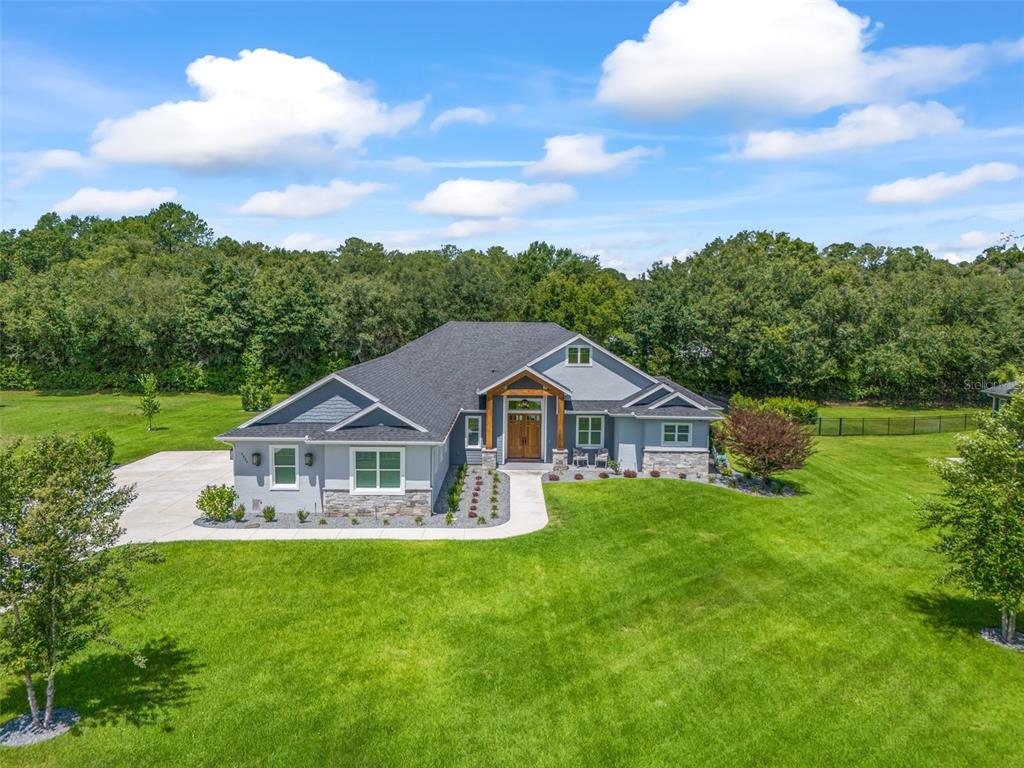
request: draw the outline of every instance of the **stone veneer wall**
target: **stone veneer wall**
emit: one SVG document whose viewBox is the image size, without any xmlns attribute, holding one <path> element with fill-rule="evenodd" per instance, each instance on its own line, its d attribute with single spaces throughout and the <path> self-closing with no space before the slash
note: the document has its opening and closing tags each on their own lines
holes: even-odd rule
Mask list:
<svg viewBox="0 0 1024 768">
<path fill-rule="evenodd" d="M 351 515 L 366 516 L 373 516 L 379 519 L 399 515 L 413 516 L 418 515 L 429 516 L 431 512 L 431 490 L 406 490 L 404 495 L 353 494 L 346 490 L 324 490 L 324 513 L 329 516 Z"/>
<path fill-rule="evenodd" d="M 685 472 L 688 476 L 703 479 L 708 479 L 710 455 L 708 451 L 660 451 L 656 449 L 644 449 L 642 471 L 647 472 L 654 470 L 667 474 L 677 474 Z"/>
</svg>

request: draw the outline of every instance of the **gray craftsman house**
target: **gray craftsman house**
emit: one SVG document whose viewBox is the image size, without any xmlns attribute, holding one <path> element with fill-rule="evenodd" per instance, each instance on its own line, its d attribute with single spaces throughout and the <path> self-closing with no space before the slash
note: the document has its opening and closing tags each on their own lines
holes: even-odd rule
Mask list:
<svg viewBox="0 0 1024 768">
<path fill-rule="evenodd" d="M 709 424 L 721 418 L 720 407 L 666 378 L 649 375 L 585 337 L 552 323 L 449 322 L 387 355 L 332 373 L 217 439 L 233 445 L 235 490 L 248 510 L 270 503 L 281 511 L 429 514 L 437 503 L 450 468 L 465 463 L 492 467 L 529 462 L 561 468 L 580 450 L 592 461 L 604 451 L 624 469 L 662 471 L 705 480 L 709 469 Z"/>
<path fill-rule="evenodd" d="M 981 390 L 982 394 L 988 395 L 991 399 L 993 412 L 997 411 L 1004 405 L 1008 403 L 1014 393 L 1021 385 L 1015 381 L 1011 381 L 1006 383 L 994 386 Z"/>
</svg>

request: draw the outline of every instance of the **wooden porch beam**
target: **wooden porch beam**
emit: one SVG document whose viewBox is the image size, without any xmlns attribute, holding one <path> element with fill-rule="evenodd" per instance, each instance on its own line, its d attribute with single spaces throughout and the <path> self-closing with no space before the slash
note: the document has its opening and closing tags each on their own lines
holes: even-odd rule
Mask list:
<svg viewBox="0 0 1024 768">
<path fill-rule="evenodd" d="M 496 392 L 495 395 L 503 395 L 515 397 L 541 397 L 548 396 L 551 394 L 545 390 L 525 389 L 504 389 Z"/>
</svg>

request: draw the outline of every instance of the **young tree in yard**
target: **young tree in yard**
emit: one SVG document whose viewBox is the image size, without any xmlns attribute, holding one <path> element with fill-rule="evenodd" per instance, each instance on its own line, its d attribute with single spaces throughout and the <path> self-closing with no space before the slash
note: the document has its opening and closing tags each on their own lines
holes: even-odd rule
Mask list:
<svg viewBox="0 0 1024 768">
<path fill-rule="evenodd" d="M 147 420 L 147 431 L 153 431 L 153 420 L 155 416 L 160 410 L 160 404 L 157 395 L 157 383 L 155 375 L 151 373 L 144 373 L 138 379 L 142 392 L 139 403 L 141 413 Z"/>
<path fill-rule="evenodd" d="M 111 635 L 110 617 L 112 610 L 137 609 L 141 604 L 132 591 L 130 576 L 137 561 L 154 559 L 150 550 L 133 545 L 115 546 L 122 532 L 118 519 L 135 496 L 133 487 L 116 487 L 112 469 L 113 444 L 107 435 L 96 433 L 84 436 L 49 435 L 27 445 L 12 445 L 0 450 L 0 665 L 19 677 L 25 685 L 33 727 L 46 730 L 54 724 L 57 669 L 93 639 L 117 646 Z M 41 713 L 35 679 L 40 674 L 45 680 L 45 697 Z M 145 660 L 135 655 L 134 660 L 141 665 Z"/>
<path fill-rule="evenodd" d="M 241 359 L 242 375 L 242 383 L 239 389 L 243 411 L 263 411 L 271 405 L 273 398 L 273 389 L 269 381 L 270 377 L 264 364 L 264 346 L 259 337 L 254 337 L 250 342 Z"/>
<path fill-rule="evenodd" d="M 796 422 L 775 411 L 767 410 L 733 409 L 722 427 L 722 436 L 728 453 L 743 469 L 767 482 L 772 474 L 781 471 L 801 468 L 812 453 L 812 437 L 810 431 Z"/>
<path fill-rule="evenodd" d="M 949 564 L 945 579 L 961 585 L 977 597 L 995 602 L 1001 613 L 1001 636 L 1005 643 L 1014 642 L 1017 615 L 1024 606 L 1024 394 L 1018 393 L 997 413 L 983 416 L 978 431 L 958 436 L 959 461 L 936 461 L 934 466 L 945 483 L 942 498 L 925 504 L 924 525 L 940 532 L 936 550 L 945 556 Z"/>
</svg>

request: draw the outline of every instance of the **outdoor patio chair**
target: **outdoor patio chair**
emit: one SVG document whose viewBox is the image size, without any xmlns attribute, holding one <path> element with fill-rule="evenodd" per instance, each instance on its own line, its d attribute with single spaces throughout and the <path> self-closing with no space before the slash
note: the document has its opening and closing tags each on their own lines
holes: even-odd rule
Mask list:
<svg viewBox="0 0 1024 768">
<path fill-rule="evenodd" d="M 572 462 L 575 467 L 589 467 L 589 459 L 586 452 L 582 450 L 576 449 L 573 452 L 573 457 Z"/>
<path fill-rule="evenodd" d="M 609 451 L 606 449 L 597 452 L 594 463 L 595 469 L 602 466 L 607 468 L 608 464 L 609 456 Z"/>
</svg>

